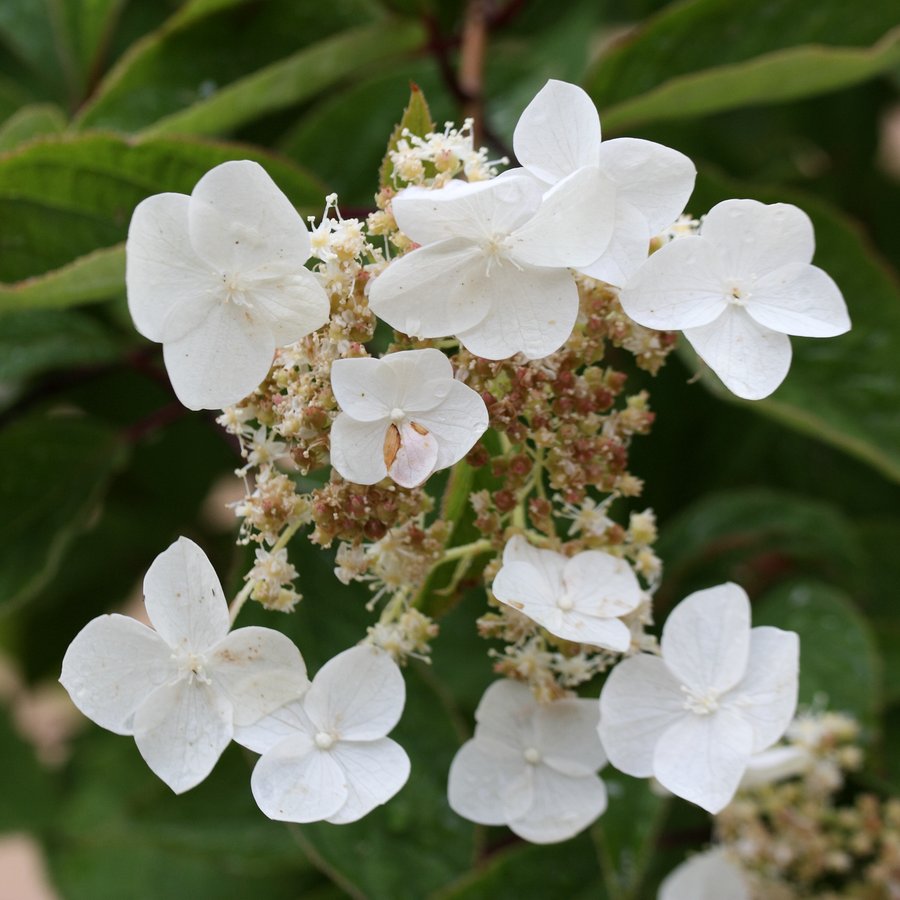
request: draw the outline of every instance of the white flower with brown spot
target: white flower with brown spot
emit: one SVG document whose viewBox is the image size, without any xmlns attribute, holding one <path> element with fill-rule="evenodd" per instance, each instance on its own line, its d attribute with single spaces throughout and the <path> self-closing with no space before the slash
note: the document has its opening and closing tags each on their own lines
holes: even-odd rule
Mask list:
<svg viewBox="0 0 900 900">
<path fill-rule="evenodd" d="M 433 472 L 453 465 L 467 453 L 488 427 L 488 414 L 484 401 L 475 391 L 454 379 L 451 363 L 439 350 L 429 348 L 389 354 L 381 359 L 361 358 L 336 360 L 331 369 L 332 389 L 342 411 L 334 421 L 331 431 L 331 462 L 338 473 L 347 480 L 359 484 L 373 484 L 388 476 L 403 488 L 421 485 Z"/>
</svg>

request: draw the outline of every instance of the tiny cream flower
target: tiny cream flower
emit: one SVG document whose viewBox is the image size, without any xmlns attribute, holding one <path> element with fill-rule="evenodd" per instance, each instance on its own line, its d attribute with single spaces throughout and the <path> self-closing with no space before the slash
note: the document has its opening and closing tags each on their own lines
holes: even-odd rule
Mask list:
<svg viewBox="0 0 900 900">
<path fill-rule="evenodd" d="M 595 772 L 607 762 L 597 734 L 598 711 L 594 700 L 564 699 L 542 704 L 537 702 L 529 689 L 516 681 L 502 680 L 493 683 L 484 694 L 475 714 L 477 722 L 474 737 L 460 748 L 451 765 L 448 788 L 449 805 L 458 814 L 474 822 L 489 825 L 505 825 L 522 838 L 537 843 L 555 843 L 575 836 L 603 813 L 608 802 L 605 786 Z"/>
<path fill-rule="evenodd" d="M 851 328 L 846 306 L 838 287 L 825 272 L 811 264 L 815 244 L 812 224 L 805 213 L 790 204 L 766 205 L 753 200 L 739 199 L 721 202 L 706 215 L 698 235 L 679 238 L 657 250 L 626 284 L 619 297 L 624 311 L 639 324 L 661 330 L 682 330 L 689 342 L 730 391 L 745 399 L 761 399 L 772 393 L 786 377 L 792 356 L 789 336 L 826 337 L 839 335 Z"/>
<path fill-rule="evenodd" d="M 601 551 L 584 551 L 569 558 L 553 551 L 533 547 L 521 536 L 515 535 L 506 543 L 503 555 L 503 565 L 492 584 L 492 592 L 498 600 L 518 610 L 558 637 L 623 653 L 631 645 L 631 632 L 620 618 L 636 609 L 641 600 L 641 588 L 627 561 Z"/>
<path fill-rule="evenodd" d="M 671 612 L 663 628 L 660 657 L 639 654 L 616 665 L 603 687 L 600 698 L 600 738 L 612 764 L 625 773 L 638 777 L 654 776 L 667 790 L 716 814 L 731 801 L 754 753 L 767 749 L 781 737 L 791 722 L 797 703 L 799 642 L 796 634 L 771 627 L 750 628 L 750 605 L 745 591 L 730 583 L 691 594 Z"/>
<path fill-rule="evenodd" d="M 118 734 L 134 736 L 139 751 L 152 770 L 178 794 L 205 779 L 232 738 L 235 726 L 251 724 L 306 688 L 308 681 L 301 654 L 286 636 L 265 627 L 245 627 L 230 633 L 228 608 L 218 579 L 203 550 L 183 536 L 155 559 L 144 579 L 145 605 L 154 630 L 129 617 L 116 614 L 101 616 L 86 624 L 65 653 L 60 680 L 77 707 L 94 722 Z"/>
<path fill-rule="evenodd" d="M 356 821 L 395 795 L 406 782 L 410 769 L 409 758 L 397 743 L 386 737 L 399 720 L 405 701 L 405 687 L 401 671 L 388 654 L 372 647 L 358 646 L 338 654 L 319 670 L 307 692 L 249 727 L 236 729 L 235 740 L 262 755 L 252 773 L 251 788 L 259 808 L 272 819 L 302 823 L 325 820 L 336 825 Z"/>
<path fill-rule="evenodd" d="M 449 359 L 435 348 L 390 353 L 381 359 L 359 358 L 335 360 L 331 370 L 332 390 L 342 409 L 331 428 L 331 462 L 343 479 L 360 484 L 373 484 L 388 476 L 405 488 L 422 484 L 435 471 L 453 465 L 468 452 L 488 427 L 488 412 L 478 393 L 455 379 Z"/>
<path fill-rule="evenodd" d="M 658 895 L 658 900 L 750 900 L 751 894 L 746 880 L 740 867 L 735 863 L 720 849 L 714 848 L 705 852 L 694 855 L 674 869 L 662 882 Z"/>
<path fill-rule="evenodd" d="M 596 213 L 610 204 L 613 187 L 596 169 L 586 168 L 567 176 L 545 193 L 539 181 L 515 169 L 491 181 L 472 183 L 452 181 L 441 189 L 407 188 L 392 200 L 393 213 L 401 232 L 422 246 L 393 261 L 371 284 L 368 303 L 374 313 L 396 329 L 413 336 L 426 338 L 455 335 L 471 353 L 489 359 L 504 359 L 520 352 L 531 358 L 541 358 L 557 350 L 570 335 L 578 313 L 578 290 L 570 269 L 593 261 L 609 242 L 613 223 Z"/>
<path fill-rule="evenodd" d="M 142 201 L 133 212 L 126 245 L 126 280 L 129 308 L 138 331 L 150 340 L 162 343 L 166 368 L 178 399 L 190 409 L 218 409 L 234 404 L 252 392 L 267 376 L 276 348 L 294 342 L 323 325 L 328 320 L 330 305 L 323 288 L 304 264 L 310 255 L 310 235 L 301 217 L 263 169 L 255 162 L 245 160 L 222 163 L 201 178 L 190 196 L 174 193 L 157 194 Z"/>
<path fill-rule="evenodd" d="M 585 91 L 576 85 L 551 79 L 538 93 L 521 115 L 514 133 L 514 148 L 520 164 L 546 186 L 554 185 L 581 168 L 590 167 L 599 172 L 614 188 L 605 207 L 596 209 L 594 214 L 613 223 L 612 235 L 608 244 L 596 258 L 577 269 L 592 277 L 620 287 L 648 256 L 651 238 L 672 224 L 680 216 L 693 189 L 696 172 L 692 162 L 680 152 L 650 141 L 628 138 L 601 141 L 601 125 L 595 106 Z"/>
</svg>

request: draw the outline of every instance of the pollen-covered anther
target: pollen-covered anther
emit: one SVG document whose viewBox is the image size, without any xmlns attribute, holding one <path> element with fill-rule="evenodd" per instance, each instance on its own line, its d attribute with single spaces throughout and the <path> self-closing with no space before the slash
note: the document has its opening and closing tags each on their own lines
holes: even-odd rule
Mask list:
<svg viewBox="0 0 900 900">
<path fill-rule="evenodd" d="M 396 458 L 401 446 L 401 437 L 397 425 L 392 423 L 388 427 L 385 436 L 383 447 L 383 457 L 386 468 L 390 470 Z"/>
</svg>

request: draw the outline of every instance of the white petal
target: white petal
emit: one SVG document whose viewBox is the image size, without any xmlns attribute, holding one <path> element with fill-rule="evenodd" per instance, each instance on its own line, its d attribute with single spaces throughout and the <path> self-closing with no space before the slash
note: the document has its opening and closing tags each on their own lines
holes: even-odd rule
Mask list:
<svg viewBox="0 0 900 900">
<path fill-rule="evenodd" d="M 537 703 L 531 691 L 523 684 L 507 679 L 501 679 L 492 683 L 487 689 L 481 699 L 475 713 L 477 724 L 475 734 L 480 739 L 489 739 L 520 753 L 529 747 L 535 747 L 537 738 L 535 731 L 534 716 L 537 710 Z"/>
<path fill-rule="evenodd" d="M 402 747 L 389 738 L 383 738 L 375 741 L 357 742 L 340 742 L 333 747 L 332 756 L 342 768 L 347 782 L 348 799 L 338 811 L 326 820 L 333 824 L 344 824 L 358 820 L 375 808 L 391 799 L 406 783 L 410 770 L 410 761 Z"/>
<path fill-rule="evenodd" d="M 405 683 L 398 667 L 389 654 L 368 646 L 357 646 L 342 652 L 330 660 L 320 669 L 304 699 L 304 710 L 316 726 L 325 731 L 333 731 L 343 740 L 363 741 L 381 739 L 396 725 L 402 713 L 405 701 Z"/>
<path fill-rule="evenodd" d="M 697 170 L 689 158 L 677 151 L 658 143 L 632 138 L 618 138 L 603 143 L 600 147 L 598 164 L 602 172 L 615 183 L 617 190 L 617 202 L 625 202 L 636 208 L 644 216 L 648 229 L 647 240 L 673 223 L 682 213 L 693 190 Z"/>
<path fill-rule="evenodd" d="M 750 604 L 746 592 L 737 584 L 728 583 L 692 593 L 674 608 L 664 623 L 661 641 L 662 655 L 670 671 L 683 685 L 700 694 L 725 692 L 735 686 L 746 673 L 750 641 Z"/>
<path fill-rule="evenodd" d="M 118 734 L 132 734 L 132 715 L 156 688 L 176 677 L 177 671 L 170 648 L 157 633 L 132 618 L 115 614 L 96 617 L 80 631 L 68 648 L 63 660 L 60 681 L 80 711 L 96 723 Z"/>
<path fill-rule="evenodd" d="M 594 775 L 606 762 L 606 756 L 598 735 L 599 709 L 597 701 L 589 699 L 562 699 L 539 705 L 535 717 L 536 746 L 542 755 L 544 763 L 562 774 L 575 777 Z"/>
<path fill-rule="evenodd" d="M 134 717 L 134 737 L 140 753 L 154 773 L 179 794 L 193 787 L 206 778 L 231 740 L 233 732 L 230 702 L 218 689 L 198 679 L 185 677 L 175 683 L 159 687 L 137 711 Z"/>
<path fill-rule="evenodd" d="M 196 652 L 204 651 L 223 639 L 229 630 L 228 607 L 217 575 L 206 555 L 198 545 L 185 537 L 181 537 L 155 559 L 145 575 L 143 587 L 148 617 L 160 636 L 173 648 L 184 647 Z"/>
<path fill-rule="evenodd" d="M 801 267 L 782 267 L 755 282 L 746 301 L 746 311 L 761 325 L 787 334 L 814 337 L 829 337 L 844 333 L 850 328 L 850 322 L 843 296 L 834 281 L 822 270 L 813 266 L 805 265 Z"/>
<path fill-rule="evenodd" d="M 812 223 L 804 212 L 793 205 L 781 203 L 767 205 L 750 199 L 731 199 L 717 204 L 706 216 L 701 227 L 701 235 L 715 244 L 728 264 L 728 276 L 739 281 L 752 281 L 780 267 L 793 264 L 807 264 L 811 262 L 815 245 Z"/>
<path fill-rule="evenodd" d="M 275 820 L 305 823 L 322 820 L 335 815 L 346 802 L 349 795 L 345 773 L 332 754 L 317 748 L 311 735 L 297 734 L 283 740 L 262 756 L 255 766 L 251 778 L 251 790 L 258 806 L 268 817 Z"/>
<path fill-rule="evenodd" d="M 657 900 L 751 900 L 750 891 L 739 867 L 733 863 L 719 850 L 712 850 L 691 857 L 680 865 L 665 878 L 660 886 Z"/>
<path fill-rule="evenodd" d="M 452 366 L 448 358 L 439 350 L 435 348 L 422 349 L 390 353 L 381 359 L 381 364 L 393 373 L 397 387 L 391 404 L 409 413 L 431 410 L 446 397 L 454 383 Z"/>
<path fill-rule="evenodd" d="M 525 778 L 527 766 L 521 751 L 489 739 L 476 738 L 464 744 L 456 754 L 450 767 L 448 783 L 448 799 L 451 809 L 459 815 L 473 822 L 488 825 L 501 825 L 523 814 L 530 807 L 532 799 L 531 778 Z"/>
<path fill-rule="evenodd" d="M 536 547 L 521 535 L 514 535 L 509 539 L 504 547 L 503 556 L 503 563 L 520 562 L 526 562 L 538 569 L 548 584 L 552 585 L 552 592 L 555 596 L 563 588 L 563 573 L 568 562 L 568 558 L 557 552 Z"/>
<path fill-rule="evenodd" d="M 569 559 L 566 564 L 563 575 L 566 594 L 580 612 L 601 617 L 619 617 L 632 611 L 640 604 L 642 592 L 636 576 L 625 560 L 602 551 L 584 551 Z"/>
<path fill-rule="evenodd" d="M 656 745 L 666 730 L 686 715 L 683 693 L 663 661 L 657 657 L 639 654 L 617 663 L 601 689 L 599 737 L 610 762 L 622 772 L 637 777 L 647 777 L 653 774 L 653 756 Z"/>
<path fill-rule="evenodd" d="M 770 746 L 783 735 L 794 716 L 798 699 L 799 639 L 797 634 L 772 627 L 758 627 L 751 630 L 749 658 L 745 675 L 737 686 L 723 701 L 733 705 L 752 726 L 754 731 L 753 752 L 758 752 Z"/>
<path fill-rule="evenodd" d="M 630 278 L 620 293 L 620 302 L 624 310 L 633 320 L 646 327 L 663 330 L 670 329 L 680 330 L 705 325 L 717 319 L 727 307 L 724 264 L 716 247 L 701 237 L 689 236 L 672 241 L 653 253 Z"/>
<path fill-rule="evenodd" d="M 520 117 L 514 132 L 514 151 L 520 163 L 546 182 L 555 183 L 583 166 L 597 166 L 601 144 L 601 129 L 599 117 L 593 102 L 584 90 L 576 85 L 556 80 L 549 80 L 528 105 Z"/>
<path fill-rule="evenodd" d="M 181 402 L 190 409 L 220 409 L 236 403 L 254 391 L 266 377 L 272 362 L 276 345 L 270 326 L 263 316 L 249 308 L 225 302 L 213 306 L 208 316 L 177 340 L 167 341 L 164 345 L 164 362 L 174 390 Z M 167 321 L 167 329 L 181 310 L 173 310 Z"/>
<path fill-rule="evenodd" d="M 305 692 L 309 685 L 305 665 L 298 649 L 288 637 L 270 628 L 252 626 L 238 629 L 229 634 L 210 651 L 207 663 L 207 672 L 214 682 L 224 690 L 233 704 L 233 718 L 235 725 L 249 725 Z"/>
<path fill-rule="evenodd" d="M 544 357 L 558 350 L 571 334 L 578 314 L 578 292 L 573 276 L 567 270 L 524 267 L 516 268 L 510 261 L 491 269 L 490 277 L 482 280 L 476 287 L 490 297 L 491 307 L 484 317 L 471 328 L 456 331 L 459 340 L 471 353 L 489 359 L 505 359 L 520 351 L 533 360 Z"/>
<path fill-rule="evenodd" d="M 428 432 L 423 433 L 410 422 L 402 422 L 398 429 L 400 442 L 393 461 L 388 469 L 388 475 L 398 484 L 403 487 L 411 488 L 422 484 L 435 469 L 438 456 L 438 444 L 434 436 Z"/>
<path fill-rule="evenodd" d="M 541 267 L 577 267 L 590 264 L 600 256 L 608 246 L 613 232 L 616 198 L 615 185 L 596 168 L 585 168 L 577 171 L 555 185 L 546 193 L 536 214 L 510 236 L 511 256 L 518 262 Z"/>
<path fill-rule="evenodd" d="M 400 230 L 417 243 L 428 244 L 450 238 L 462 238 L 469 242 L 479 243 L 492 236 L 507 234 L 533 214 L 540 204 L 543 190 L 539 182 L 513 170 L 500 179 L 471 183 L 452 181 L 442 190 L 407 189 L 392 199 L 392 210 Z"/>
<path fill-rule="evenodd" d="M 488 313 L 490 298 L 481 283 L 485 278 L 486 259 L 481 249 L 470 242 L 457 238 L 419 248 L 393 261 L 371 284 L 368 295 L 369 305 L 373 313 L 399 331 L 416 337 L 440 337 L 454 334 L 476 325 Z"/>
<path fill-rule="evenodd" d="M 604 783 L 596 775 L 574 778 L 562 775 L 546 766 L 538 765 L 534 771 L 534 793 L 532 805 L 526 814 L 509 822 L 512 831 L 526 840 L 541 844 L 554 843 L 573 837 L 587 827 L 606 810 L 607 794 Z"/>
<path fill-rule="evenodd" d="M 482 398 L 477 392 L 460 382 L 451 379 L 447 394 L 439 404 L 430 410 L 414 415 L 413 420 L 427 429 L 438 441 L 438 453 L 434 470 L 446 468 L 463 458 L 487 429 L 489 420 L 487 409 Z"/>
<path fill-rule="evenodd" d="M 815 763 L 815 758 L 806 747 L 794 745 L 782 745 L 752 754 L 747 769 L 740 783 L 741 790 L 773 783 L 809 771 Z"/>
<path fill-rule="evenodd" d="M 648 258 L 652 234 L 643 215 L 632 205 L 617 198 L 613 223 L 613 232 L 608 245 L 599 258 L 588 265 L 579 267 L 579 271 L 588 276 L 615 286 L 623 286 Z"/>
<path fill-rule="evenodd" d="M 181 194 L 165 193 L 145 198 L 135 209 L 130 223 L 126 245 L 126 282 L 129 310 L 139 332 L 150 339 L 159 342 L 163 340 L 163 325 L 170 311 L 178 305 L 204 304 L 220 294 L 221 276 L 194 252 L 188 236 L 188 217 L 189 197 Z"/>
<path fill-rule="evenodd" d="M 367 357 L 361 358 L 338 359 L 333 362 L 330 374 L 331 387 L 338 404 L 347 415 L 360 422 L 373 422 L 389 417 L 397 399 L 400 388 L 396 374 L 391 367 L 384 365 L 382 360 Z"/>
<path fill-rule="evenodd" d="M 531 618 L 540 621 L 539 617 L 546 618 L 548 613 L 560 611 L 557 602 L 562 593 L 561 585 L 550 582 L 543 571 L 526 562 L 512 561 L 503 565 L 495 577 L 491 589 L 495 597 L 503 603 L 523 612 Z"/>
<path fill-rule="evenodd" d="M 302 697 L 278 708 L 252 724 L 243 726 L 235 725 L 234 740 L 243 746 L 259 754 L 264 754 L 287 737 L 303 734 L 313 737 L 318 730 L 303 710 Z"/>
<path fill-rule="evenodd" d="M 310 255 L 310 236 L 304 221 L 287 198 L 259 164 L 248 160 L 227 162 L 215 167 L 202 177 L 193 190 L 189 210 L 189 225 L 191 241 L 197 253 L 224 271 L 246 273 L 270 266 L 282 274 L 300 268 Z"/>
<path fill-rule="evenodd" d="M 599 617 L 583 613 L 578 608 L 560 613 L 558 619 L 542 622 L 536 618 L 549 632 L 567 640 L 604 648 L 614 652 L 623 653 L 631 646 L 632 636 L 628 627 L 617 618 Z"/>
<path fill-rule="evenodd" d="M 384 442 L 389 423 L 386 419 L 367 422 L 356 421 L 346 413 L 340 413 L 333 422 L 330 433 L 330 452 L 331 464 L 345 480 L 358 484 L 374 484 L 387 476 L 387 469 L 384 459 Z"/>
<path fill-rule="evenodd" d="M 749 316 L 745 309 L 730 305 L 716 320 L 707 325 L 685 329 L 684 334 L 699 355 L 733 394 L 744 399 L 755 400 L 769 396 L 783 381 L 789 369 L 792 355 L 790 341 L 786 335 L 761 326 Z"/>
<path fill-rule="evenodd" d="M 710 715 L 701 715 L 690 713 L 667 729 L 657 743 L 654 755 L 653 773 L 660 783 L 674 794 L 700 806 L 712 814 L 720 812 L 733 798 L 749 761 L 753 739 L 753 728 L 735 710 L 721 708 Z"/>
<path fill-rule="evenodd" d="M 269 326 L 276 346 L 280 347 L 294 342 L 318 329 L 330 318 L 330 302 L 323 287 L 312 273 L 301 266 L 296 266 L 287 272 L 260 275 L 248 283 L 246 295 L 258 315 L 264 318 Z"/>
</svg>

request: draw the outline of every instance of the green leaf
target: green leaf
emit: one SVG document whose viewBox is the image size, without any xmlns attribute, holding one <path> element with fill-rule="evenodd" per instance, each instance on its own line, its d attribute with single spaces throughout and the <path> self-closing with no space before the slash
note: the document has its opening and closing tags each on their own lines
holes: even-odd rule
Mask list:
<svg viewBox="0 0 900 900">
<path fill-rule="evenodd" d="M 64 65 L 56 27 L 57 20 L 45 3 L 32 0 L 5 0 L 0 5 L 0 43 L 9 49 L 22 69 L 19 80 L 27 83 L 37 96 L 63 102 L 71 98 L 67 79 L 71 74 Z"/>
<path fill-rule="evenodd" d="M 0 524 L 0 541 L 5 549 L 0 574 L 0 608 L 7 610 L 25 601 L 53 576 L 64 552 L 76 535 L 85 530 L 112 477 L 124 460 L 125 447 L 115 432 L 95 421 L 75 415 L 36 415 L 20 420 L 0 432 L 0 457 L 5 462 L 0 474 L 0 506 L 5 511 Z"/>
<path fill-rule="evenodd" d="M 212 129 L 214 119 L 234 125 L 239 107 L 241 116 L 256 116 L 252 104 L 259 103 L 263 112 L 309 96 L 302 78 L 309 77 L 320 89 L 335 79 L 359 70 L 353 52 L 360 53 L 360 60 L 379 58 L 379 47 L 361 45 L 365 29 L 340 36 L 342 30 L 379 21 L 382 29 L 370 33 L 371 40 L 393 48 L 403 41 L 408 26 L 379 14 L 368 0 L 345 0 L 329 4 L 296 3 L 292 0 L 268 0 L 264 4 L 245 0 L 193 3 L 176 13 L 159 28 L 134 44 L 102 81 L 89 103 L 81 109 L 76 121 L 79 128 L 107 128 L 135 132 L 172 117 L 167 129 L 179 130 L 175 117 L 196 105 L 197 124 Z M 329 69 L 320 76 L 312 67 L 318 63 Z M 334 57 L 343 48 L 349 56 L 341 61 Z M 397 25 L 398 37 L 391 37 L 390 28 Z M 268 87 L 274 92 L 271 98 L 262 93 Z M 308 50 L 314 54 L 305 62 Z"/>
<path fill-rule="evenodd" d="M 229 85 L 183 110 L 161 119 L 143 131 L 143 135 L 182 134 L 224 135 L 264 115 L 289 107 L 315 96 L 336 84 L 381 62 L 410 52 L 421 44 L 424 36 L 419 23 L 390 20 L 340 34 L 316 44 Z"/>
<path fill-rule="evenodd" d="M 51 104 L 34 104 L 23 107 L 7 119 L 0 128 L 0 153 L 13 149 L 19 145 L 38 137 L 60 134 L 65 129 L 67 122 L 65 116 L 60 108 Z"/>
<path fill-rule="evenodd" d="M 868 624 L 845 593 L 813 579 L 780 586 L 754 605 L 753 626 L 769 625 L 796 632 L 800 637 L 800 680 L 799 703 L 803 705 L 826 705 L 829 710 L 852 712 L 866 726 L 872 727 L 882 706 L 881 663 L 874 638 Z"/>
<path fill-rule="evenodd" d="M 784 101 L 854 84 L 900 63 L 900 36 L 894 11 L 879 3 L 856 9 L 839 0 L 826 0 L 812 5 L 799 0 L 771 0 L 748 15 L 748 9 L 729 0 L 695 0 L 671 5 L 605 54 L 584 82 L 600 109 L 605 127 L 618 129 L 655 120 L 694 116 L 751 104 Z"/>
<path fill-rule="evenodd" d="M 11 284 L 0 284 L 0 312 L 10 314 L 66 307 L 105 300 L 124 294 L 125 262 L 125 244 L 118 245 L 89 253 L 58 269 Z"/>
<path fill-rule="evenodd" d="M 676 603 L 689 592 L 728 580 L 739 582 L 752 596 L 782 580 L 803 575 L 824 577 L 853 589 L 860 583 L 865 565 L 863 550 L 852 526 L 837 509 L 825 503 L 781 492 L 752 488 L 743 490 L 717 492 L 701 499 L 663 527 L 656 549 L 664 563 L 664 586 L 658 597 L 663 605 Z"/>
<path fill-rule="evenodd" d="M 803 432 L 830 443 L 867 462 L 892 480 L 900 481 L 900 416 L 895 414 L 900 404 L 900 361 L 896 349 L 900 336 L 900 287 L 896 274 L 866 241 L 859 228 L 821 200 L 787 189 L 761 188 L 733 182 L 705 173 L 700 179 L 690 206 L 696 215 L 726 197 L 750 197 L 766 202 L 791 202 L 803 208 L 814 221 L 817 244 L 815 263 L 830 274 L 844 293 L 853 325 L 851 332 L 831 339 L 793 338 L 794 358 L 787 379 L 770 398 L 753 403 L 737 400 L 707 371 L 702 382 L 723 398 L 758 410 Z M 683 340 L 682 351 L 699 368 L 695 356 Z"/>
<path fill-rule="evenodd" d="M 117 343 L 109 331 L 98 321 L 80 312 L 56 310 L 32 310 L 7 314 L 0 317 L 0 383 L 20 380 L 48 371 L 71 366 L 96 364 L 110 361 L 119 355 Z"/>
<path fill-rule="evenodd" d="M 89 134 L 48 139 L 0 157 L 0 280 L 17 281 L 57 269 L 100 248 L 107 248 L 124 241 L 133 207 L 148 195 L 164 191 L 190 193 L 198 179 L 213 166 L 230 159 L 249 158 L 261 162 L 292 201 L 305 210 L 321 207 L 321 188 L 310 176 L 291 164 L 260 151 L 239 145 L 213 143 L 194 139 L 151 139 L 134 142 L 111 134 Z M 111 279 L 120 279 L 122 252 L 111 250 L 33 284 L 6 286 L 13 292 L 4 308 L 26 308 L 41 305 L 67 305 L 85 299 L 100 299 L 110 296 Z"/>
<path fill-rule="evenodd" d="M 392 186 L 394 177 L 393 165 L 390 158 L 390 153 L 396 150 L 404 133 L 414 136 L 423 137 L 434 130 L 434 124 L 431 117 L 431 113 L 423 92 L 417 84 L 412 82 L 409 101 L 398 124 L 394 128 L 388 141 L 387 148 L 379 169 L 379 187 Z"/>
</svg>

